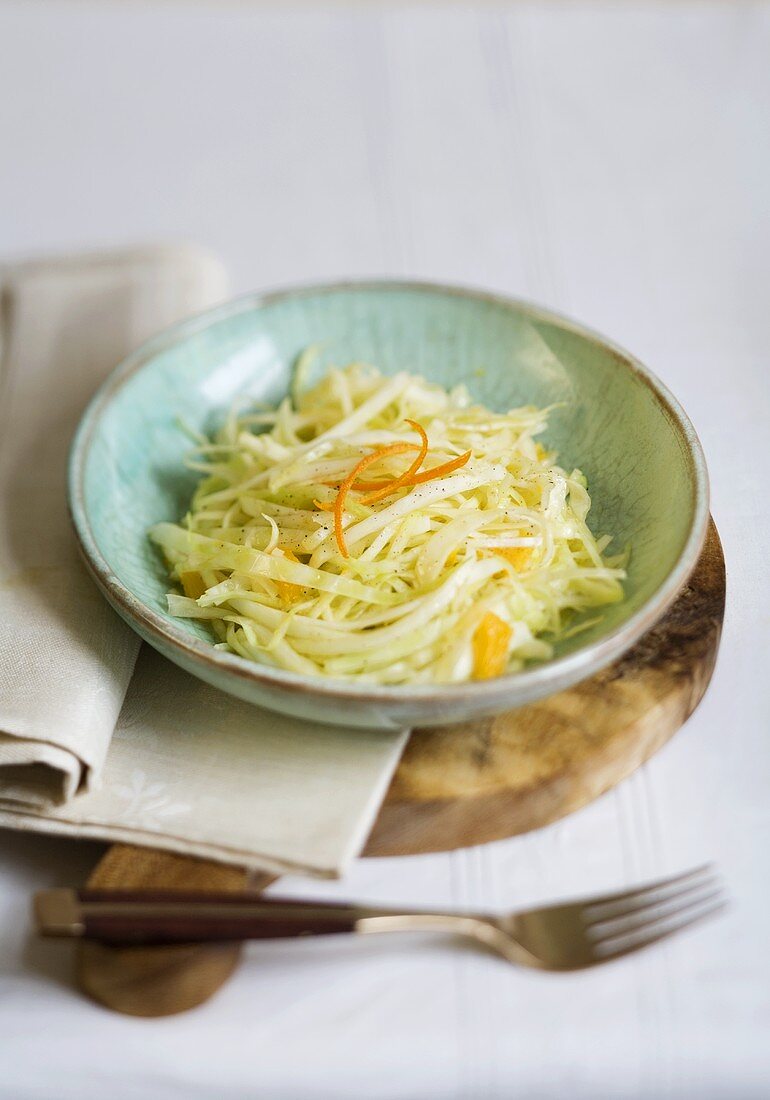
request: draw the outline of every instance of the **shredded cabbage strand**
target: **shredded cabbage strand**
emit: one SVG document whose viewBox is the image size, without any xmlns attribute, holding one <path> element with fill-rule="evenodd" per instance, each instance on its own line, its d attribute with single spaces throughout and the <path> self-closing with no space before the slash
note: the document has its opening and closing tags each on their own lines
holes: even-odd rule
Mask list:
<svg viewBox="0 0 770 1100">
<path fill-rule="evenodd" d="M 298 393 L 308 363 L 303 355 L 291 394 L 273 411 L 240 415 L 233 411 L 216 437 L 196 447 L 187 465 L 204 474 L 182 524 L 160 523 L 149 534 L 164 552 L 178 590 L 168 594 L 169 611 L 175 616 L 207 620 L 221 647 L 254 661 L 305 674 L 381 684 L 419 684 L 488 678 L 552 656 L 555 642 L 597 622 L 581 613 L 622 600 L 625 555 L 606 556 L 609 535 L 596 539 L 586 523 L 591 502 L 582 472 L 567 473 L 535 439 L 547 426 L 548 410 L 527 406 L 500 415 L 472 402 L 464 386 L 448 391 L 406 372 L 387 377 L 361 363 L 330 371 L 316 387 Z"/>
</svg>

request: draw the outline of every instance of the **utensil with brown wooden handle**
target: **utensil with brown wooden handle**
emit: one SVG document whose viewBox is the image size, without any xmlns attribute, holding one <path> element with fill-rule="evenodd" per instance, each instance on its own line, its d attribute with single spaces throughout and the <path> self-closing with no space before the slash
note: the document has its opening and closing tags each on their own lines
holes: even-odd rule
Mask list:
<svg viewBox="0 0 770 1100">
<path fill-rule="evenodd" d="M 513 964 L 548 970 L 577 970 L 621 957 L 666 938 L 720 911 L 724 905 L 724 894 L 712 869 L 703 867 L 644 886 L 582 900 L 504 914 L 418 911 L 248 896 L 241 894 L 55 889 L 37 894 L 34 905 L 37 926 L 42 935 L 79 937 L 111 944 L 164 944 L 197 941 L 233 941 L 347 933 L 435 931 L 465 936 L 491 949 Z"/>
</svg>

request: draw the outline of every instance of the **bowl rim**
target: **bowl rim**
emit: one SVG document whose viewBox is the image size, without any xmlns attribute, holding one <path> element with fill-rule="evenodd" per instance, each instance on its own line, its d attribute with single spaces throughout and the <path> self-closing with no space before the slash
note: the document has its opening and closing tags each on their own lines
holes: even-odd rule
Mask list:
<svg viewBox="0 0 770 1100">
<path fill-rule="evenodd" d="M 68 508 L 81 554 L 97 584 L 116 609 L 143 634 L 180 652 L 186 659 L 185 667 L 198 666 L 271 689 L 373 704 L 421 704 L 475 703 L 487 711 L 497 703 L 509 705 L 518 697 L 525 703 L 588 677 L 621 655 L 663 616 L 694 569 L 705 542 L 709 518 L 709 483 L 704 451 L 694 427 L 680 403 L 657 376 L 628 351 L 596 331 L 557 312 L 519 298 L 492 291 L 430 281 L 392 278 L 364 278 L 296 285 L 244 294 L 179 322 L 146 341 L 112 370 L 85 408 L 70 446 L 67 483 Z M 564 329 L 608 349 L 621 364 L 631 370 L 647 387 L 683 441 L 692 477 L 693 517 L 688 537 L 672 569 L 656 590 L 630 618 L 607 635 L 564 656 L 490 680 L 430 685 L 380 685 L 310 676 L 252 662 L 192 636 L 148 606 L 121 582 L 100 550 L 89 519 L 84 482 L 87 456 L 102 414 L 127 381 L 159 355 L 215 323 L 251 310 L 258 310 L 289 299 L 347 292 L 423 292 L 495 304 Z"/>
</svg>

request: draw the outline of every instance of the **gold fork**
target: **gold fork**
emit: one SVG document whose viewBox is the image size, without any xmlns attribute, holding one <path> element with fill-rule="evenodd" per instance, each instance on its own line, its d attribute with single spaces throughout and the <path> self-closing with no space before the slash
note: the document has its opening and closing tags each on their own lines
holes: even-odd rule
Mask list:
<svg viewBox="0 0 770 1100">
<path fill-rule="evenodd" d="M 51 889 L 35 895 L 34 908 L 38 929 L 44 935 L 77 936 L 109 943 L 137 944 L 282 938 L 348 932 L 363 934 L 395 932 L 435 931 L 464 936 L 491 949 L 512 963 L 545 970 L 568 971 L 593 966 L 635 952 L 690 927 L 725 908 L 724 893 L 710 864 L 683 873 L 625 891 L 505 914 L 414 911 L 258 897 L 253 895 Z"/>
</svg>

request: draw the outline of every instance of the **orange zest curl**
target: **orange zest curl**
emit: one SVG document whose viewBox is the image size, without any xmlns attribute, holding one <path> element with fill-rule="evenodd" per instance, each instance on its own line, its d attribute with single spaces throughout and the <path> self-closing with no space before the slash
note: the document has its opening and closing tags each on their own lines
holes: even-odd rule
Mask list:
<svg viewBox="0 0 770 1100">
<path fill-rule="evenodd" d="M 368 505 L 386 497 L 400 487 L 408 484 L 411 477 L 415 475 L 427 456 L 429 445 L 427 434 L 422 426 L 418 422 L 409 419 L 405 421 L 421 436 L 421 443 L 418 454 L 405 472 L 391 481 L 385 483 L 383 487 L 377 487 L 375 483 L 359 483 L 357 488 L 366 490 L 372 488 L 376 490 L 360 500 L 362 504 Z"/>
<path fill-rule="evenodd" d="M 471 456 L 471 451 L 467 451 L 463 455 L 415 475 L 410 478 L 407 484 L 412 485 L 422 484 L 436 478 L 444 476 L 457 470 L 464 466 L 469 460 Z"/>
<path fill-rule="evenodd" d="M 402 454 L 414 449 L 415 444 L 400 443 L 383 447 L 362 458 L 340 485 L 339 491 L 334 504 L 334 516 L 335 536 L 340 553 L 344 558 L 348 558 L 349 554 L 345 540 L 343 526 L 344 505 L 347 494 L 354 485 L 360 473 L 370 465 L 382 458 L 391 455 Z"/>
<path fill-rule="evenodd" d="M 344 507 L 348 492 L 353 489 L 367 493 L 359 503 L 369 505 L 385 498 L 400 488 L 422 484 L 458 470 L 468 462 L 471 456 L 470 451 L 428 470 L 418 472 L 428 454 L 429 442 L 427 434 L 422 425 L 407 418 L 407 423 L 419 434 L 421 441 L 419 445 L 414 443 L 398 443 L 378 448 L 360 460 L 341 483 L 333 504 L 317 500 L 313 502 L 318 511 L 333 512 L 335 537 L 341 556 L 349 559 L 343 526 Z M 360 480 L 360 474 L 379 459 L 414 451 L 418 452 L 411 464 L 404 472 L 395 478 L 372 481 Z"/>
</svg>

